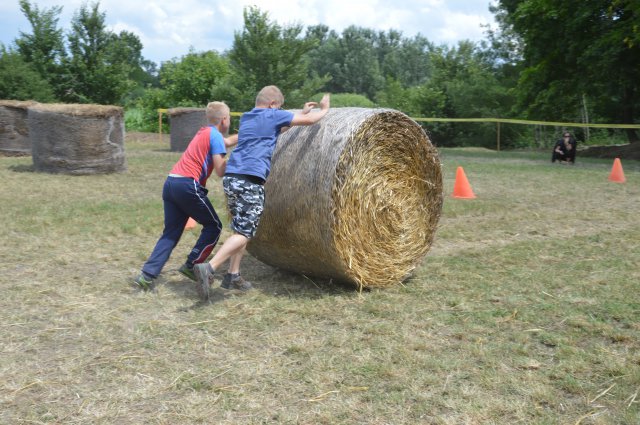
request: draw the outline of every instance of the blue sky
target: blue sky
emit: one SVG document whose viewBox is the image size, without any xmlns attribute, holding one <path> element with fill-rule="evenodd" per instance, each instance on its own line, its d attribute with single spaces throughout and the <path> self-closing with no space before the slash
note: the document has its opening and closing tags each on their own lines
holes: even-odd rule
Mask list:
<svg viewBox="0 0 640 425">
<path fill-rule="evenodd" d="M 143 56 L 158 63 L 185 55 L 192 48 L 196 51 L 214 50 L 222 52 L 232 47 L 234 31 L 240 31 L 243 26 L 243 7 L 253 5 L 268 13 L 270 20 L 284 26 L 295 24 L 306 26 L 323 24 L 340 33 L 345 28 L 352 25 L 379 30 L 395 29 L 410 37 L 421 34 L 436 44 L 454 45 L 460 40 L 478 41 L 485 38 L 483 24 L 495 25 L 489 6 L 494 0 L 397 0 L 393 1 L 367 0 L 224 0 L 148 0 L 141 2 L 130 0 L 101 0 L 99 9 L 106 13 L 106 23 L 109 29 L 116 32 L 125 30 L 138 34 L 144 46 Z M 19 9 L 18 0 L 3 0 L 0 4 L 0 42 L 7 46 L 11 45 L 20 32 L 31 33 L 30 25 Z M 36 5 L 42 10 L 58 5 L 64 6 L 58 25 L 66 31 L 70 29 L 70 20 L 84 0 L 31 0 L 31 4 Z"/>
</svg>

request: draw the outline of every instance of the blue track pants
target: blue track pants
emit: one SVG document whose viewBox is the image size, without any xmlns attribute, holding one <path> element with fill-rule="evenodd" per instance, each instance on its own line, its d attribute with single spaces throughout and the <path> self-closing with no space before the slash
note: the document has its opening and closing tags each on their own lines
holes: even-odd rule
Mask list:
<svg viewBox="0 0 640 425">
<path fill-rule="evenodd" d="M 168 176 L 165 182 L 162 195 L 164 207 L 164 230 L 152 253 L 142 269 L 144 273 L 152 277 L 157 277 L 168 260 L 172 251 L 178 243 L 184 231 L 185 225 L 190 217 L 203 226 L 200 236 L 187 258 L 187 264 L 194 264 L 204 262 L 217 243 L 222 229 L 222 224 L 207 196 L 208 190 L 192 178 Z"/>
</svg>

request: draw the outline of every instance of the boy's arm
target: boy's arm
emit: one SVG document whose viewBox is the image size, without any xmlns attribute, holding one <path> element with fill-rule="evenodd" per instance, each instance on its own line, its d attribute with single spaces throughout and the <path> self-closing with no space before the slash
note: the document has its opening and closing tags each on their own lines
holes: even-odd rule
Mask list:
<svg viewBox="0 0 640 425">
<path fill-rule="evenodd" d="M 226 148 L 228 148 L 236 146 L 238 142 L 238 134 L 233 134 L 235 135 L 231 135 L 226 138 L 224 138 L 224 144 Z"/>
<path fill-rule="evenodd" d="M 216 154 L 214 155 L 213 156 L 213 166 L 217 176 L 219 177 L 223 177 L 225 173 L 226 169 L 226 162 L 224 158 L 221 154 Z"/>
<path fill-rule="evenodd" d="M 314 124 L 324 117 L 328 113 L 330 106 L 330 94 L 325 94 L 322 99 L 317 105 L 315 102 L 307 102 L 304 106 L 303 111 L 295 113 L 290 125 L 291 126 L 305 126 Z M 320 106 L 320 111 L 315 111 L 311 110 L 316 106 Z"/>
</svg>

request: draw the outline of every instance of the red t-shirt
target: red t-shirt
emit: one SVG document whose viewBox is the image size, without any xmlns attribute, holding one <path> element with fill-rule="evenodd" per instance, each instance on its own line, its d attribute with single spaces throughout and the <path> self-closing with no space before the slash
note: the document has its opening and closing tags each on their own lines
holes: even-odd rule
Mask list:
<svg viewBox="0 0 640 425">
<path fill-rule="evenodd" d="M 210 126 L 201 128 L 190 142 L 187 148 L 179 160 L 174 166 L 170 173 L 192 178 L 196 180 L 203 186 L 205 186 L 208 178 L 211 174 L 213 170 L 213 156 L 217 154 L 224 156 L 226 155 L 226 149 L 222 134 L 213 126 Z"/>
</svg>

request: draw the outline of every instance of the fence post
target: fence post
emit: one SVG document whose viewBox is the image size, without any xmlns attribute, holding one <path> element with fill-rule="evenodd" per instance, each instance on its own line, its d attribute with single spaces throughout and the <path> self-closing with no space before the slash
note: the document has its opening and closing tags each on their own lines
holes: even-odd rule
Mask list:
<svg viewBox="0 0 640 425">
<path fill-rule="evenodd" d="M 158 116 L 158 139 L 160 143 L 162 140 L 162 114 L 168 112 L 168 109 L 164 108 L 159 108 L 158 110 L 157 108 Z"/>
<path fill-rule="evenodd" d="M 497 126 L 497 151 L 500 151 L 500 137 L 501 139 L 500 130 L 500 122 L 498 121 L 496 122 Z"/>
</svg>

